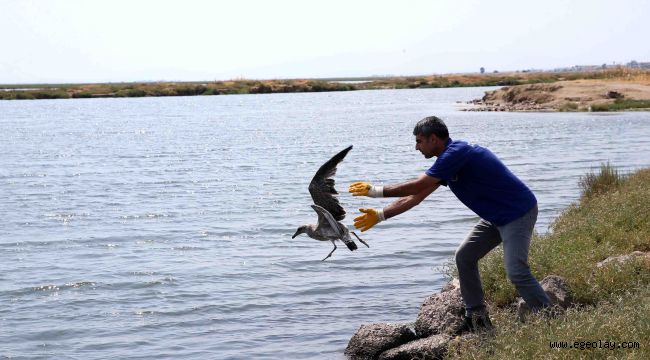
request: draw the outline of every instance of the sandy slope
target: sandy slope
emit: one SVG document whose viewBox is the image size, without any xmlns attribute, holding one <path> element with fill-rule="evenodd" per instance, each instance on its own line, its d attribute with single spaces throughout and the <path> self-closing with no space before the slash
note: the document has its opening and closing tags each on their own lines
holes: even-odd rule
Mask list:
<svg viewBox="0 0 650 360">
<path fill-rule="evenodd" d="M 650 100 L 650 80 L 643 79 L 634 81 L 614 80 L 589 80 L 561 81 L 553 83 L 522 85 L 506 87 L 493 91 L 487 92 L 483 98 L 471 101 L 473 106 L 462 110 L 473 111 L 579 111 L 589 110 L 591 105 L 605 103 L 612 103 L 618 98 L 641 100 Z"/>
</svg>

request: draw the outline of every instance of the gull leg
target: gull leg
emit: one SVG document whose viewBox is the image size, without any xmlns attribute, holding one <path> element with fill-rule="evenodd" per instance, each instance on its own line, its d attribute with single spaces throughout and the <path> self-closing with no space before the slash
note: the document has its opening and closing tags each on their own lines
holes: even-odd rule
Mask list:
<svg viewBox="0 0 650 360">
<path fill-rule="evenodd" d="M 351 233 L 355 236 L 358 240 L 369 248 L 369 246 L 365 241 L 358 237 L 356 233 L 352 231 Z"/>
<path fill-rule="evenodd" d="M 321 260 L 323 261 L 330 257 L 331 257 L 332 253 L 337 249 L 336 245 L 333 240 L 332 243 L 334 246 L 333 250 L 324 258 Z"/>
</svg>

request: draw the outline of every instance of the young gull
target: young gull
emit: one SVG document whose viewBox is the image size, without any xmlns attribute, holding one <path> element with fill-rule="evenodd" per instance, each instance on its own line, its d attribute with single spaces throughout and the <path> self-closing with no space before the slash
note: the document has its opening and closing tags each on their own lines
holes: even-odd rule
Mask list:
<svg viewBox="0 0 650 360">
<path fill-rule="evenodd" d="M 351 145 L 334 156 L 319 168 L 309 184 L 309 189 L 314 205 L 310 205 L 318 215 L 318 224 L 308 224 L 300 226 L 292 237 L 292 239 L 299 235 L 304 233 L 314 239 L 321 241 L 331 241 L 334 247 L 332 251 L 323 259 L 323 261 L 330 257 L 337 248 L 335 241 L 340 240 L 352 251 L 357 250 L 357 245 L 350 236 L 350 232 L 346 226 L 339 222 L 345 218 L 346 213 L 335 196 L 339 193 L 334 188 L 335 183 L 333 176 L 336 174 L 337 166 L 345 157 L 352 148 Z M 356 233 L 351 232 L 360 242 L 369 247 L 367 243 L 358 237 Z"/>
</svg>

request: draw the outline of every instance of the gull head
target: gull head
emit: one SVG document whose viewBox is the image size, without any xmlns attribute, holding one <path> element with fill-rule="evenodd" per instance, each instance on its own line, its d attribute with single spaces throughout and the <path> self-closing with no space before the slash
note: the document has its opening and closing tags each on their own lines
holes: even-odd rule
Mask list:
<svg viewBox="0 0 650 360">
<path fill-rule="evenodd" d="M 297 230 L 293 236 L 292 235 L 292 239 L 298 236 L 299 235 L 307 232 L 307 229 L 309 225 L 301 225 Z"/>
</svg>

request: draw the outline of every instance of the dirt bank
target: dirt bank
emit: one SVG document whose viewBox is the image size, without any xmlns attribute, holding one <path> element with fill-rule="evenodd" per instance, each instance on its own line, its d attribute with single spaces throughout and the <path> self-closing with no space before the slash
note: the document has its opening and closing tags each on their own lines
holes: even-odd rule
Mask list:
<svg viewBox="0 0 650 360">
<path fill-rule="evenodd" d="M 521 85 L 506 87 L 496 90 L 487 92 L 483 98 L 470 101 L 463 111 L 601 111 L 626 109 L 625 104 L 635 104 L 626 108 L 650 108 L 650 79 L 642 78 L 633 81 L 617 80 L 588 80 L 560 81 L 552 83 Z"/>
</svg>

